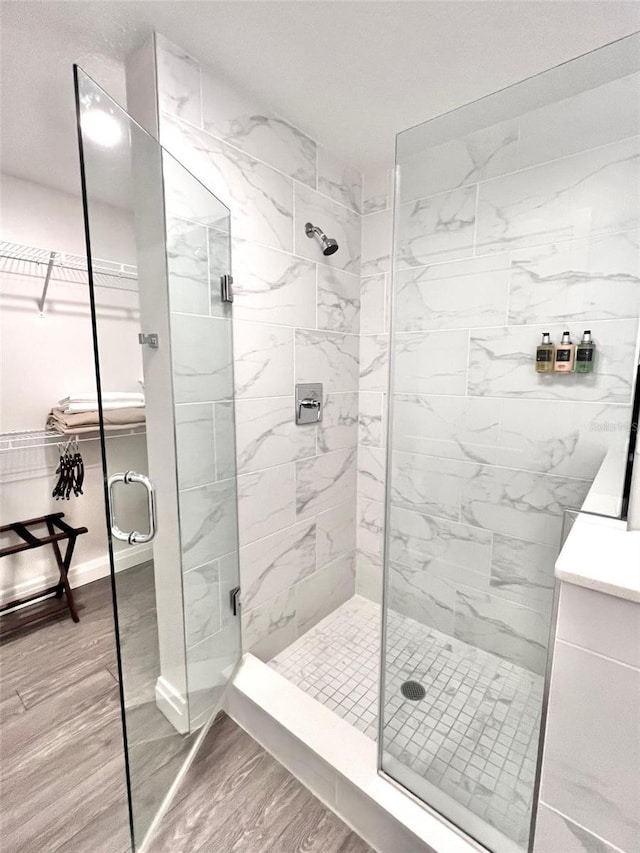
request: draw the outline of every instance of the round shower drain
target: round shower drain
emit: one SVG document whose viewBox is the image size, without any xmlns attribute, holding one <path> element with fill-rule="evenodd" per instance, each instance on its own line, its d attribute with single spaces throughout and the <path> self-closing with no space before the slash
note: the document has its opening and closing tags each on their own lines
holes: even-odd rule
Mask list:
<svg viewBox="0 0 640 853">
<path fill-rule="evenodd" d="M 408 699 L 414 701 L 418 701 L 424 698 L 426 694 L 425 688 L 419 683 L 415 681 L 407 681 L 402 684 L 400 689 L 403 696 Z"/>
</svg>

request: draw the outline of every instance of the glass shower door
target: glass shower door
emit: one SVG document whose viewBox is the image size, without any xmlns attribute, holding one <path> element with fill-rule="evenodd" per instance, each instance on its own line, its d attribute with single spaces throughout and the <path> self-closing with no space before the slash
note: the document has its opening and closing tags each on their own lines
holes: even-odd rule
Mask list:
<svg viewBox="0 0 640 853">
<path fill-rule="evenodd" d="M 227 285 L 231 266 L 229 211 L 77 67 L 75 71 L 79 138 L 106 499 L 108 510 L 108 539 L 115 603 L 121 691 L 133 844 L 137 848 L 154 827 L 181 772 L 220 705 L 221 694 L 241 655 L 240 624 L 234 592 L 239 585 L 231 308 Z M 101 287 L 100 269 L 124 259 L 119 290 Z"/>
<path fill-rule="evenodd" d="M 380 768 L 493 853 L 533 850 L 545 697 L 554 624 L 555 567 L 565 507 L 580 509 L 588 495 L 590 511 L 619 516 L 637 362 L 640 303 L 639 250 L 640 53 L 638 36 L 633 36 L 397 135 L 395 216 L 384 611 L 385 625 L 380 740 Z M 588 333 L 597 344 L 586 362 L 575 359 L 575 371 L 537 357 L 545 335 L 557 346 L 567 331 L 576 346 Z M 598 473 L 607 457 L 607 493 L 601 492 Z"/>
</svg>

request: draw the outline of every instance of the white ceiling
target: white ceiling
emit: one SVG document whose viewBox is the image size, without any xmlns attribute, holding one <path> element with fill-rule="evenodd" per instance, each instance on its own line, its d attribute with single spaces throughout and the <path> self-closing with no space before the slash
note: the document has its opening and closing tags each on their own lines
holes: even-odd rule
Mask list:
<svg viewBox="0 0 640 853">
<path fill-rule="evenodd" d="M 119 101 L 124 102 L 123 58 L 155 28 L 227 79 L 251 92 L 298 127 L 360 168 L 376 168 L 393 162 L 394 133 L 640 29 L 640 3 L 635 0 L 497 0 L 406 0 L 367 2 L 356 0 L 225 0 L 101 0 L 1 0 L 1 168 L 5 172 L 76 193 L 78 176 L 71 67 L 76 61 Z"/>
</svg>

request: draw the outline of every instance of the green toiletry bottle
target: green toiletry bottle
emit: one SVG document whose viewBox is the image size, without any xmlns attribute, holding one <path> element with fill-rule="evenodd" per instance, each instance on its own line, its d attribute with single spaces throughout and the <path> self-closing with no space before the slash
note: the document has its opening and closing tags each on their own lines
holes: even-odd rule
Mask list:
<svg viewBox="0 0 640 853">
<path fill-rule="evenodd" d="M 595 345 L 592 340 L 590 330 L 584 330 L 582 341 L 576 346 L 576 352 L 574 370 L 577 373 L 588 373 L 593 372 L 595 355 Z"/>
</svg>

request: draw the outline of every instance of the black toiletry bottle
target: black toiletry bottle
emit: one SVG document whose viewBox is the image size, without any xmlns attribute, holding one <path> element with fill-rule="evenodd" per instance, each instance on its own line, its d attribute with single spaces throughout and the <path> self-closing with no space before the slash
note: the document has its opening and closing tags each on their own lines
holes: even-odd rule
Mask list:
<svg viewBox="0 0 640 853">
<path fill-rule="evenodd" d="M 584 330 L 582 341 L 577 345 L 576 350 L 574 370 L 577 373 L 588 373 L 593 371 L 595 354 L 595 345 L 592 340 L 590 330 Z"/>
</svg>

